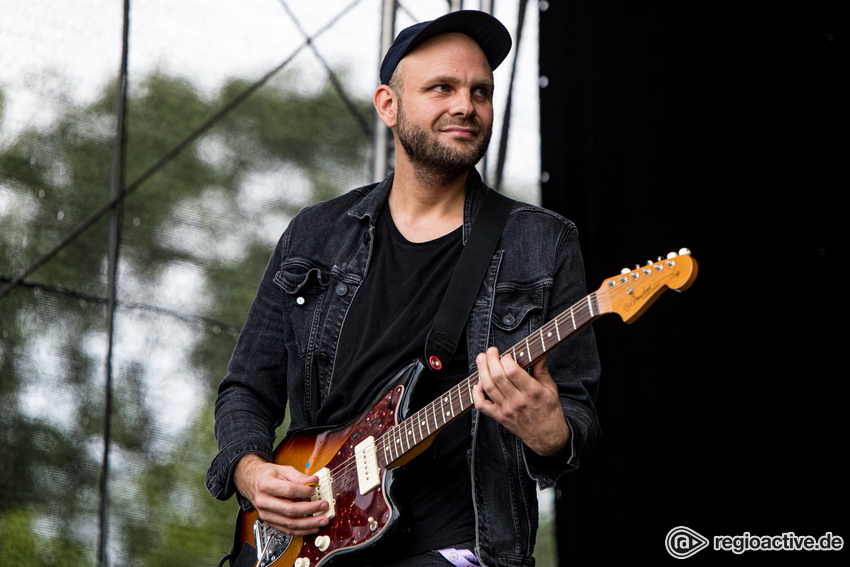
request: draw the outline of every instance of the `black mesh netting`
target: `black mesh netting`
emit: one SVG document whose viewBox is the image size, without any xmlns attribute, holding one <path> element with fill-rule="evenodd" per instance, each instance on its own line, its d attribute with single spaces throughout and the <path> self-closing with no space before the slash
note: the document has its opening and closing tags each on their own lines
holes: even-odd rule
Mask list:
<svg viewBox="0 0 850 567">
<path fill-rule="evenodd" d="M 237 504 L 214 501 L 204 490 L 203 477 L 216 449 L 212 431 L 212 401 L 269 254 L 289 219 L 303 206 L 372 181 L 374 115 L 370 104 L 380 55 L 381 1 L 375 0 L 304 2 L 277 0 L 128 2 L 126 66 L 122 64 L 125 12 L 121 2 L 0 1 L 0 403 L 0 565 L 214 565 L 231 546 Z M 517 83 L 513 101 L 533 117 L 517 142 L 525 149 L 518 168 L 506 167 L 505 190 L 525 200 L 537 200 L 536 66 L 531 53 L 527 84 Z M 447 2 L 435 0 L 398 6 L 396 28 L 446 12 Z M 496 6 L 509 29 L 516 26 L 519 0 Z M 500 78 L 507 91 L 508 64 Z M 118 262 L 112 278 L 110 253 Z"/>
</svg>

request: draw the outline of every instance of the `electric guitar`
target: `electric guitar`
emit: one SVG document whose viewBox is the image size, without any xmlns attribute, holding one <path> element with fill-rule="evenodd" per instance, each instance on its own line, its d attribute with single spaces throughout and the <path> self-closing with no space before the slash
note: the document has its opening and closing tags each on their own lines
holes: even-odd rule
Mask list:
<svg viewBox="0 0 850 567">
<path fill-rule="evenodd" d="M 244 551 L 236 563 L 241 567 L 246 553 L 251 553 L 248 565 L 254 567 L 320 567 L 332 563 L 334 557 L 352 553 L 373 545 L 389 532 L 400 514 L 391 497 L 394 469 L 405 464 L 425 450 L 442 429 L 473 406 L 472 389 L 478 382 L 477 372 L 417 412 L 407 415 L 410 395 L 425 364 L 419 361 L 406 367 L 397 375 L 370 410 L 347 425 L 332 429 L 306 429 L 287 436 L 275 450 L 274 463 L 288 465 L 306 474 L 318 476 L 319 482 L 314 499 L 325 499 L 330 507 L 325 513 L 330 522 L 315 535 L 307 537 L 285 535 L 265 524 L 254 510 L 240 512 L 237 519 L 234 553 L 252 546 L 256 552 Z M 502 354 L 509 354 L 526 369 L 549 351 L 601 315 L 617 312 L 626 324 L 634 323 L 667 288 L 682 292 L 694 282 L 698 271 L 697 264 L 686 248 L 633 270 L 625 269 L 617 276 L 607 279 L 603 285 Z"/>
</svg>

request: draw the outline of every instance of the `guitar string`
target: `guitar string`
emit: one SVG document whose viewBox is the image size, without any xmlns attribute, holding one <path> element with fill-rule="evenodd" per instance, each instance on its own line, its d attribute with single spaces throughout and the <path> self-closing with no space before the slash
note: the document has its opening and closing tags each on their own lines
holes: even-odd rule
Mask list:
<svg viewBox="0 0 850 567">
<path fill-rule="evenodd" d="M 395 460 L 415 447 L 453 419 L 473 406 L 471 389 L 480 381 L 476 372 L 459 384 L 454 386 L 438 399 L 430 403 L 407 419 L 391 427 L 375 441 L 375 453 L 382 453 L 386 462 L 387 449 L 397 454 Z M 577 316 L 582 322 L 585 317 L 589 320 L 593 318 L 592 310 L 587 303 L 588 298 L 594 299 L 592 293 L 541 327 L 524 340 L 507 350 L 503 355 L 510 354 L 516 360 L 520 357 L 518 353 L 527 353 L 530 360 L 538 347 L 541 355 L 564 340 L 577 329 L 571 328 L 566 336 L 559 340 L 555 336 L 555 343 L 546 348 L 544 335 L 552 338 L 551 332 L 559 333 L 558 328 L 563 324 L 562 320 L 568 313 L 572 319 Z M 351 482 L 352 473 L 356 471 L 356 457 L 349 456 L 330 472 L 335 482 L 340 482 L 347 485 Z M 435 430 L 427 435 L 417 434 L 416 429 L 423 421 L 427 423 L 426 430 L 433 422 Z M 444 398 L 448 398 L 449 408 L 453 415 L 441 408 L 439 421 L 436 407 Z M 468 391 L 467 398 L 462 397 L 464 388 Z M 429 410 L 434 420 L 429 420 Z M 401 446 L 397 451 L 392 445 Z"/>
<path fill-rule="evenodd" d="M 407 419 L 391 427 L 375 441 L 375 453 L 383 455 L 383 460 L 390 462 L 387 458 L 387 450 L 397 453 L 395 459 L 408 452 L 473 405 L 471 390 L 480 381 L 476 371 L 460 383 L 452 387 L 438 399 L 430 403 Z M 539 347 L 541 355 L 567 338 L 576 329 L 571 329 L 567 335 L 547 348 L 544 336 L 551 336 L 564 321 L 558 321 L 569 313 L 572 318 L 578 316 L 582 321 L 585 317 L 592 320 L 592 312 L 587 303 L 586 297 L 541 327 L 524 340 L 507 350 L 503 355 L 510 354 L 516 361 L 520 352 L 526 352 L 530 359 Z M 349 456 L 330 472 L 333 482 L 347 486 L 353 484 L 352 477 L 357 468 L 356 457 Z M 427 435 L 417 434 L 416 429 L 421 427 L 422 422 L 426 423 L 426 431 L 433 422 L 434 430 Z M 449 413 L 442 406 L 442 401 L 448 399 Z M 436 418 L 438 401 L 441 406 L 440 419 Z M 462 390 L 467 390 L 466 398 Z M 397 450 L 393 445 L 400 446 Z"/>
<path fill-rule="evenodd" d="M 408 418 L 397 424 L 392 426 L 375 440 L 375 454 L 381 453 L 386 465 L 396 460 L 435 433 L 447 423 L 471 407 L 473 403 L 471 391 L 480 380 L 476 371 L 464 380 L 447 391 L 452 416 L 446 413 L 441 414 L 442 424 L 437 419 L 436 402 L 441 403 L 446 394 L 442 395 Z M 509 353 L 516 361 L 518 356 L 528 358 L 518 363 L 530 366 L 532 360 L 546 353 L 601 314 L 597 295 L 603 291 L 613 301 L 623 294 L 628 295 L 632 293 L 628 286 L 636 278 L 628 279 L 630 275 L 637 273 L 641 277 L 639 272 L 635 271 L 630 274 L 608 279 L 601 289 L 590 294 L 546 323 L 523 340 L 504 352 L 503 356 Z M 348 487 L 354 474 L 357 470 L 356 457 L 350 455 L 331 471 L 332 480 Z M 566 322 L 572 323 L 562 338 L 560 328 Z M 660 262 L 644 268 L 649 269 L 661 265 L 667 269 L 666 262 Z M 657 275 L 661 272 L 656 269 L 643 276 Z M 423 421 L 426 425 L 427 435 L 423 435 L 421 428 Z M 547 347 L 546 342 L 547 337 L 556 341 Z M 387 457 L 387 451 L 396 455 L 391 461 Z M 398 450 L 393 449 L 393 441 L 402 447 Z M 430 423 L 434 423 L 434 432 L 429 429 Z M 429 410 L 434 422 L 428 421 Z M 417 440 L 416 427 L 421 429 Z M 467 390 L 467 398 L 464 398 L 463 389 Z M 455 414 L 455 401 L 459 413 Z M 606 288 L 609 282 L 614 282 L 612 286 Z M 597 312 L 592 309 L 595 303 Z M 579 323 L 575 322 L 578 317 Z"/>
</svg>

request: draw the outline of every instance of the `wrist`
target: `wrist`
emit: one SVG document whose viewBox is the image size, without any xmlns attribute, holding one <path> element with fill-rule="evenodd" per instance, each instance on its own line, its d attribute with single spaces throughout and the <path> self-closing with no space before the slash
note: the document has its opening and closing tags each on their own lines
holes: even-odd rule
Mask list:
<svg viewBox="0 0 850 567">
<path fill-rule="evenodd" d="M 260 466 L 266 463 L 265 459 L 258 455 L 253 453 L 249 453 L 240 458 L 234 469 L 234 477 L 233 479 L 236 490 L 244 497 L 253 503 L 254 499 L 255 476 Z"/>
</svg>

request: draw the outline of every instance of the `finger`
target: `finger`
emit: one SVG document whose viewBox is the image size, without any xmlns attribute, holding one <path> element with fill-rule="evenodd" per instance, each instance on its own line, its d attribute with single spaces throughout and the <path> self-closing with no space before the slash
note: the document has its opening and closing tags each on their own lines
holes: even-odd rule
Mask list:
<svg viewBox="0 0 850 567">
<path fill-rule="evenodd" d="M 257 486 L 260 493 L 267 494 L 278 498 L 298 500 L 299 499 L 310 499 L 315 493 L 315 487 L 310 485 L 318 482 L 318 477 L 305 475 L 290 467 L 284 467 L 276 465 L 273 470 L 274 474 L 265 475 L 258 479 Z"/>
<path fill-rule="evenodd" d="M 505 400 L 510 400 L 526 394 L 529 390 L 533 390 L 536 385 L 526 370 L 517 363 L 510 352 L 500 356 L 498 349 L 492 347 L 486 352 L 489 369 L 489 375 L 493 383 L 499 390 Z"/>
<path fill-rule="evenodd" d="M 491 402 L 499 403 L 505 399 L 504 395 L 496 382 L 496 374 L 500 375 L 502 371 L 501 367 L 498 363 L 498 350 L 493 347 L 486 352 L 479 354 L 476 360 L 479 373 L 479 384 L 483 394 L 487 396 Z M 495 352 L 496 364 L 493 363 L 493 350 Z M 503 382 L 503 377 L 498 379 Z"/>
<path fill-rule="evenodd" d="M 264 522 L 277 530 L 290 535 L 300 535 L 302 536 L 314 534 L 327 525 L 329 520 L 324 516 L 314 516 L 292 517 L 264 511 L 259 515 Z"/>
<path fill-rule="evenodd" d="M 532 368 L 533 378 L 542 385 L 547 386 L 547 387 L 555 384 L 547 365 L 546 361 L 547 359 L 547 355 L 545 355 L 537 361 L 536 361 Z"/>
<path fill-rule="evenodd" d="M 328 509 L 328 503 L 324 500 L 291 500 L 273 497 L 268 495 L 264 495 L 257 500 L 256 507 L 262 520 L 276 529 L 285 533 L 293 535 L 304 535 L 317 532 L 320 528 L 328 524 L 328 519 L 323 515 Z"/>
</svg>

